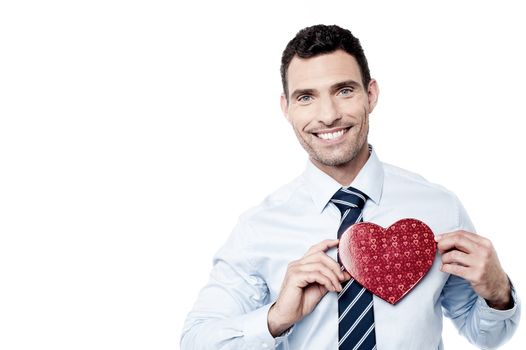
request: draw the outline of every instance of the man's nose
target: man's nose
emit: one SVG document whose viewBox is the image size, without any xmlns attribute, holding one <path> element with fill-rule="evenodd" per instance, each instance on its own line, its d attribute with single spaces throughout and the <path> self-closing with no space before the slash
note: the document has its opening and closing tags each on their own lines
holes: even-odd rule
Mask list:
<svg viewBox="0 0 526 350">
<path fill-rule="evenodd" d="M 340 114 L 339 114 L 337 106 L 334 100 L 330 97 L 320 98 L 320 107 L 318 117 L 320 122 L 328 126 L 333 125 L 337 120 L 341 118 Z"/>
</svg>

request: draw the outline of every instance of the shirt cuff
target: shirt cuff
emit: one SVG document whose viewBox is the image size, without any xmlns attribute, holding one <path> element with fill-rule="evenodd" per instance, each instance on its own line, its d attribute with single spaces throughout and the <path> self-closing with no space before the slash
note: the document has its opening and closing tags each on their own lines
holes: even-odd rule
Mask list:
<svg viewBox="0 0 526 350">
<path fill-rule="evenodd" d="M 511 284 L 511 291 L 513 306 L 511 309 L 504 310 L 500 310 L 492 308 L 488 305 L 485 299 L 479 296 L 477 300 L 477 306 L 479 307 L 481 318 L 490 321 L 500 321 L 504 320 L 509 319 L 514 316 L 517 311 L 519 302 L 520 302 L 518 298 L 513 284 Z"/>
<path fill-rule="evenodd" d="M 280 345 L 288 336 L 292 331 L 293 326 L 279 336 L 275 338 L 271 335 L 268 326 L 268 312 L 273 303 L 271 303 L 242 316 L 240 320 L 241 329 L 245 338 L 245 343 L 248 344 L 250 349 L 273 349 Z"/>
</svg>

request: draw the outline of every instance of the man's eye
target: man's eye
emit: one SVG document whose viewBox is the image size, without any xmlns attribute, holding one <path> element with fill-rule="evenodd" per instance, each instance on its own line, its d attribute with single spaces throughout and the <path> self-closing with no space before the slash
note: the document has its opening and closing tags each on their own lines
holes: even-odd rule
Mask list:
<svg viewBox="0 0 526 350">
<path fill-rule="evenodd" d="M 347 96 L 351 95 L 353 91 L 351 88 L 342 88 L 339 92 L 340 95 Z"/>
<path fill-rule="evenodd" d="M 307 95 L 303 95 L 298 98 L 298 102 L 307 103 L 305 102 L 310 102 L 312 98 L 311 96 Z"/>
</svg>

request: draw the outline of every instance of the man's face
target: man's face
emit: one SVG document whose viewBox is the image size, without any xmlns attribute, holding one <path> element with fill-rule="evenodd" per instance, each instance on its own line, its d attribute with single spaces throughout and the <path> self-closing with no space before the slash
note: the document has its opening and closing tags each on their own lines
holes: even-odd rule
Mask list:
<svg viewBox="0 0 526 350">
<path fill-rule="evenodd" d="M 359 65 L 354 57 L 341 50 L 332 53 L 316 56 L 312 58 L 304 59 L 295 56 L 292 60 L 287 71 L 289 100 L 282 96 L 281 103 L 283 112 L 291 124 L 299 141 L 314 162 L 326 166 L 337 166 L 344 165 L 353 160 L 360 150 L 367 146 L 368 122 L 368 116 L 375 106 L 378 94 L 377 84 L 373 79 L 367 88 L 363 86 Z"/>
</svg>

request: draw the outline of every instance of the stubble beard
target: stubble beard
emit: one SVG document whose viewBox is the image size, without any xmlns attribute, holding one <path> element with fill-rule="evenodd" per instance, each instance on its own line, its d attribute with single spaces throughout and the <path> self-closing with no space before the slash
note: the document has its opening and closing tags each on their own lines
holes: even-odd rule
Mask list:
<svg viewBox="0 0 526 350">
<path fill-rule="evenodd" d="M 353 139 L 348 141 L 344 145 L 340 145 L 338 149 L 334 150 L 326 149 L 324 150 L 320 147 L 316 147 L 311 144 L 317 141 L 308 142 L 298 130 L 294 128 L 294 131 L 300 143 L 308 154 L 310 158 L 325 166 L 334 167 L 345 165 L 352 161 L 358 154 L 367 141 L 368 128 L 368 124 L 363 125 L 357 125 L 352 128 L 361 127 L 358 134 Z M 312 135 L 309 137 L 315 138 L 318 136 Z"/>
</svg>

